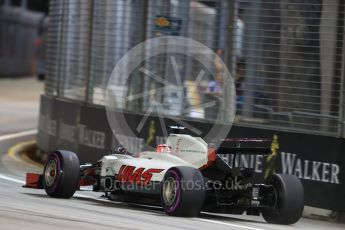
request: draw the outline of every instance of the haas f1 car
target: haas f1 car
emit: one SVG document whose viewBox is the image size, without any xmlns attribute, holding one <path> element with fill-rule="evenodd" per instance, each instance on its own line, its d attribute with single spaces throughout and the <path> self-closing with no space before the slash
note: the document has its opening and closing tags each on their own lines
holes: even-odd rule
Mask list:
<svg viewBox="0 0 345 230">
<path fill-rule="evenodd" d="M 292 224 L 298 221 L 302 214 L 304 206 L 304 193 L 302 183 L 296 176 L 272 173 L 261 184 L 251 183 L 254 172 L 251 168 L 236 167 L 234 163 L 230 166 L 218 154 L 256 154 L 269 155 L 276 150 L 268 139 L 227 139 L 223 141 L 218 149 L 213 149 L 201 138 L 185 134 L 171 133 L 167 139 L 166 144 L 159 145 L 155 151 L 144 151 L 135 156 L 131 155 L 123 148 L 110 153 L 94 164 L 84 164 L 80 165 L 78 157 L 75 153 L 63 150 L 54 151 L 49 156 L 44 168 L 43 175 L 28 173 L 26 187 L 37 188 L 44 188 L 49 197 L 64 198 L 70 198 L 82 186 L 93 186 L 93 191 L 102 192 L 110 199 L 128 202 L 159 204 L 167 214 L 186 217 L 197 216 L 201 211 L 234 214 L 262 215 L 267 222 L 281 224 Z"/>
</svg>

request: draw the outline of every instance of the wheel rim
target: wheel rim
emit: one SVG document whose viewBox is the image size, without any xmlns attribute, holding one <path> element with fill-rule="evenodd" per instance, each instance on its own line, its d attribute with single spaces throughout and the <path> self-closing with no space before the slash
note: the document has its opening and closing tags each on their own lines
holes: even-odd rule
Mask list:
<svg viewBox="0 0 345 230">
<path fill-rule="evenodd" d="M 44 174 L 45 184 L 47 187 L 51 187 L 54 183 L 57 175 L 57 165 L 56 161 L 52 159 L 47 164 L 46 169 Z"/>
<path fill-rule="evenodd" d="M 176 178 L 170 177 L 164 182 L 163 187 L 163 197 L 164 203 L 168 206 L 170 206 L 175 202 L 177 193 L 177 183 L 175 179 Z"/>
</svg>

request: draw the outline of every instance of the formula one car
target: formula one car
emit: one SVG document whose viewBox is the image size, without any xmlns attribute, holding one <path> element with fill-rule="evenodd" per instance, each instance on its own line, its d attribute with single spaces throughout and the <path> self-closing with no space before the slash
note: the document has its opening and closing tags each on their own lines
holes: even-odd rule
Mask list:
<svg viewBox="0 0 345 230">
<path fill-rule="evenodd" d="M 196 216 L 202 211 L 218 213 L 239 214 L 262 215 L 267 222 L 281 224 L 292 224 L 298 221 L 302 214 L 304 206 L 304 193 L 301 181 L 296 176 L 280 174 L 272 174 L 262 184 L 252 184 L 253 169 L 236 167 L 225 162 L 218 154 L 258 154 L 269 155 L 271 151 L 271 140 L 263 139 L 225 139 L 217 150 L 211 148 L 202 138 L 175 132 L 169 135 L 165 144 L 159 145 L 155 151 L 148 151 L 142 152 L 136 157 L 132 156 L 123 148 L 104 156 L 101 160 L 93 164 L 85 164 L 79 165 L 79 159 L 75 153 L 63 150 L 54 151 L 49 156 L 42 175 L 28 173 L 26 187 L 37 188 L 44 188 L 49 196 L 59 198 L 70 198 L 80 186 L 93 185 L 93 191 L 103 192 L 108 198 L 119 201 L 160 204 L 168 215 L 192 217 Z"/>
</svg>

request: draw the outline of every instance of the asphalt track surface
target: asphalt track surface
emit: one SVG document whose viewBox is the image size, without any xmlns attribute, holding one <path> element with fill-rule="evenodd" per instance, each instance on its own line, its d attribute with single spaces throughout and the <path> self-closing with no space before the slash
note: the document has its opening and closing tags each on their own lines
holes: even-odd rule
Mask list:
<svg viewBox="0 0 345 230">
<path fill-rule="evenodd" d="M 37 126 L 38 114 L 39 95 L 44 85 L 33 78 L 26 78 L 16 80 L 5 79 L 0 81 L 0 230 L 30 230 L 71 229 L 87 230 L 116 229 L 205 229 L 211 230 L 224 229 L 258 230 L 263 229 L 286 229 L 290 230 L 297 229 L 345 229 L 345 225 L 307 219 L 301 219 L 297 224 L 290 226 L 283 226 L 268 224 L 260 217 L 224 215 L 215 215 L 203 213 L 197 218 L 178 218 L 165 215 L 159 207 L 147 207 L 114 202 L 101 198 L 102 194 L 89 191 L 77 191 L 73 198 L 67 200 L 50 198 L 45 194 L 44 190 L 39 190 L 22 188 L 26 172 L 43 172 L 41 167 L 16 155 L 13 146 L 17 146 L 24 142 L 35 140 L 34 130 Z M 24 130 L 32 130 L 27 132 Z"/>
</svg>

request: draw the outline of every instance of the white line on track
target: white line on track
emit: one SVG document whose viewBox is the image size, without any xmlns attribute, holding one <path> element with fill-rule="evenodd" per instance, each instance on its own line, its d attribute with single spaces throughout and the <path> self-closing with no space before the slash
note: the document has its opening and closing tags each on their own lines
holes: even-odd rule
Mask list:
<svg viewBox="0 0 345 230">
<path fill-rule="evenodd" d="M 263 229 L 252 227 L 246 226 L 235 224 L 234 224 L 218 221 L 206 219 L 197 218 L 193 218 L 193 219 L 205 222 L 207 222 L 211 223 L 224 225 L 234 227 L 243 229 L 256 230 L 263 230 Z"/>
<path fill-rule="evenodd" d="M 6 176 L 2 174 L 0 174 L 0 179 L 4 179 L 5 180 L 10 181 L 21 184 L 25 184 L 25 181 L 24 181 L 10 177 Z"/>
<path fill-rule="evenodd" d="M 10 134 L 8 134 L 0 136 L 0 141 L 8 140 L 14 138 L 16 138 L 29 135 L 36 134 L 37 132 L 37 130 L 35 129 L 33 130 L 29 130 L 16 133 Z"/>
</svg>

